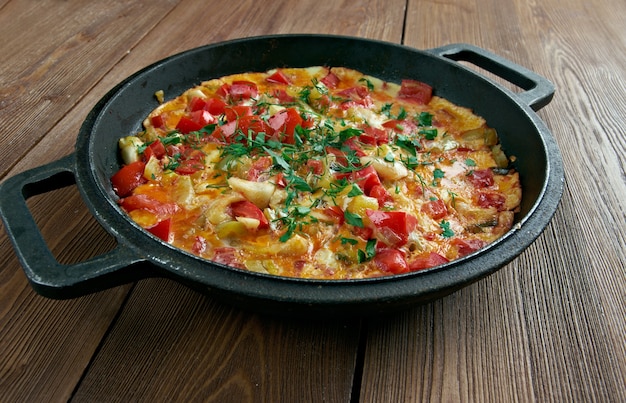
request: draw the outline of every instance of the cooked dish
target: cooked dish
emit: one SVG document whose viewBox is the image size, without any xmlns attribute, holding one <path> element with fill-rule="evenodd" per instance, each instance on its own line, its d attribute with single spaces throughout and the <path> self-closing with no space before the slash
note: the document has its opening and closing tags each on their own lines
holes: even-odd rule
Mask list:
<svg viewBox="0 0 626 403">
<path fill-rule="evenodd" d="M 434 95 L 429 84 L 407 79 L 395 84 L 344 67 L 279 68 L 265 72 L 237 74 L 207 81 L 166 102 L 156 93 L 161 103 L 144 121 L 144 131 L 119 139 L 120 154 L 125 164 L 110 178 L 121 207 L 133 221 L 166 242 L 195 255 L 230 266 L 273 275 L 323 279 L 354 279 L 403 273 L 437 266 L 470 254 L 502 236 L 511 228 L 522 197 L 519 177 L 500 145 L 496 131 L 472 111 Z"/>
</svg>

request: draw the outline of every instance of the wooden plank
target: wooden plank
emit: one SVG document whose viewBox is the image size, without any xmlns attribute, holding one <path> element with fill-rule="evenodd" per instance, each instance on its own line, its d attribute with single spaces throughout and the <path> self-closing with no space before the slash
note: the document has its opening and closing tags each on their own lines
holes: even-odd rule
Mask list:
<svg viewBox="0 0 626 403">
<path fill-rule="evenodd" d="M 150 397 L 191 393 L 192 389 L 177 390 L 186 384 L 179 374 L 188 372 L 203 383 L 202 396 L 224 397 L 224 393 L 247 393 L 250 380 L 262 380 L 259 386 L 254 385 L 255 396 L 271 401 L 286 396 L 298 400 L 309 393 L 312 400 L 349 401 L 360 332 L 359 322 L 321 324 L 288 322 L 244 313 L 237 309 L 222 306 L 172 283 L 153 280 L 140 283 L 138 294 L 134 293 L 92 365 L 88 366 L 90 357 L 107 326 L 111 324 L 128 291 L 126 287 L 59 304 L 36 296 L 26 282 L 4 233 L 0 233 L 0 257 L 8 261 L 0 271 L 5 301 L 10 301 L 0 320 L 14 321 L 22 306 L 32 304 L 32 318 L 5 329 L 3 340 L 24 339 L 23 345 L 37 345 L 41 359 L 30 359 L 27 347 L 8 350 L 0 350 L 0 355 L 11 357 L 0 368 L 0 373 L 13 383 L 1 383 L 0 395 L 11 386 L 10 400 L 38 400 L 42 396 L 54 400 L 64 400 L 75 386 L 82 371 L 87 370 L 85 380 L 76 391 L 75 401 L 101 399 L 107 395 L 123 397 L 142 389 Z M 283 1 L 252 9 L 247 2 L 232 2 L 228 8 L 195 2 L 184 3 L 166 16 L 150 34 L 128 53 L 129 44 L 109 44 L 109 54 L 124 54 L 123 58 L 109 60 L 115 66 L 89 88 L 75 88 L 78 100 L 61 113 L 61 105 L 54 106 L 58 121 L 10 171 L 10 175 L 57 159 L 72 151 L 76 135 L 84 117 L 101 96 L 123 78 L 158 59 L 189 48 L 221 40 L 250 35 L 291 32 L 327 32 L 379 38 L 400 42 L 402 25 L 391 21 L 401 21 L 403 7 L 382 11 L 384 5 L 374 2 L 358 5 L 359 21 L 344 21 L 347 14 L 343 3 L 318 4 L 312 1 L 294 3 Z M 94 252 L 89 246 L 109 242 L 92 221 L 77 237 L 72 226 L 66 229 L 62 238 L 58 236 L 59 220 L 69 213 L 71 223 L 81 224 L 90 217 L 76 194 L 44 195 L 30 203 L 56 256 L 68 262 L 82 259 Z M 117 351 L 120 340 L 141 347 L 131 353 L 147 358 L 133 369 L 157 374 L 158 382 L 138 372 L 135 385 L 124 381 L 125 369 L 135 361 L 121 358 Z M 246 339 L 235 345 L 219 345 L 221 357 L 232 356 L 238 359 L 225 365 L 211 358 L 214 348 L 201 337 L 199 323 L 207 330 L 215 325 L 217 334 L 227 340 L 241 340 L 239 334 L 244 331 Z M 173 345 L 189 336 L 195 341 L 175 349 L 183 357 L 201 361 L 218 373 L 217 378 L 208 378 L 203 366 L 189 368 L 189 362 L 168 354 L 158 340 L 171 333 Z M 192 310 L 179 319 L 173 315 L 178 312 L 153 308 L 155 296 L 159 296 L 158 307 L 202 306 L 201 310 Z M 29 81 L 17 99 L 27 101 L 26 93 L 38 85 L 48 85 L 52 80 L 47 75 L 41 81 Z M 83 48 L 70 48 L 65 56 L 70 64 L 81 58 Z M 94 373 L 118 379 L 105 388 Z M 164 390 L 154 387 L 166 378 L 178 380 Z M 132 8 L 124 16 L 125 22 L 136 17 L 137 8 Z M 74 16 L 70 11 L 58 24 L 67 26 Z M 264 350 L 258 354 L 258 344 L 244 342 L 257 339 L 263 342 Z M 75 357 L 62 363 L 53 360 L 63 355 Z M 216 380 L 230 382 L 226 388 L 218 389 Z M 139 25 L 136 32 L 145 34 L 151 27 Z M 45 337 L 58 341 L 56 346 L 47 345 Z M 154 336 L 143 341 L 148 327 Z M 302 384 L 301 392 L 294 392 L 293 384 Z M 136 315 L 145 317 L 143 322 L 135 323 Z M 47 318 L 38 317 L 37 312 L 47 312 Z M 153 318 L 164 315 L 165 324 Z M 63 238 L 76 239 L 68 245 Z M 333 368 L 327 374 L 319 368 Z M 93 312 L 86 320 L 83 312 Z M 37 331 L 42 323 L 47 331 Z M 293 20 L 290 13 L 301 16 Z M 51 206 L 59 211 L 50 213 Z M 126 27 L 116 26 L 122 32 Z"/>
<path fill-rule="evenodd" d="M 0 259 L 3 263 L 0 269 L 0 379 L 0 400 L 8 402 L 15 401 L 59 401 L 69 399 L 84 370 L 126 297 L 130 287 L 125 286 L 77 299 L 66 301 L 49 300 L 35 294 L 28 283 L 11 248 L 5 233 L 0 234 Z M 68 188 L 33 198 L 28 203 L 35 212 L 35 219 L 46 235 L 50 248 L 60 261 L 67 264 L 97 255 L 113 247 L 114 242 L 99 226 L 94 219 L 86 214 L 86 209 L 76 189 Z M 52 210 L 48 208 L 50 204 L 58 207 Z M 82 217 L 74 222 L 73 217 Z"/>
<path fill-rule="evenodd" d="M 221 401 L 350 401 L 360 333 L 360 324 L 307 323 L 276 320 L 242 312 L 238 309 L 216 305 L 212 300 L 187 292 L 169 283 L 148 281 L 140 283 L 78 389 L 74 401 L 87 401 L 106 396 L 151 401 L 155 399 Z M 155 31 L 146 37 L 118 67 L 127 71 L 127 63 L 145 63 L 149 60 L 214 41 L 261 34 L 292 32 L 330 32 L 338 34 L 376 36 L 380 39 L 400 41 L 402 8 L 370 9 L 384 5 L 373 2 L 358 8 L 364 17 L 364 24 L 347 24 L 342 17 L 346 15 L 342 3 L 319 3 L 314 1 L 290 2 L 269 2 L 266 7 L 251 9 L 243 2 L 231 2 L 229 9 L 213 8 L 211 14 L 202 14 L 195 8 L 181 3 Z M 210 26 L 216 28 L 198 36 L 188 36 L 188 27 L 182 27 L 177 21 L 187 21 L 189 26 Z M 104 374 L 126 372 L 129 376 L 102 383 Z M 173 314 L 182 305 L 201 307 L 200 311 Z M 145 304 L 152 305 L 145 321 L 139 320 L 142 312 L 146 313 Z M 303 16 L 296 18 L 281 18 L 284 13 Z M 220 344 L 216 346 L 203 340 L 215 340 Z M 160 42 L 160 50 L 155 51 L 153 44 Z M 332 369 L 331 373 L 320 372 L 320 368 Z M 131 347 L 120 355 L 121 346 Z M 152 357 L 145 351 L 156 351 Z M 185 365 L 191 359 L 194 365 Z M 166 315 L 162 319 L 153 315 Z"/>
<path fill-rule="evenodd" d="M 555 1 L 518 5 L 493 1 L 409 2 L 408 21 L 428 16 L 428 25 L 410 24 L 405 37 L 408 45 L 427 49 L 453 42 L 469 42 L 496 52 L 553 80 L 557 87 L 556 98 L 540 113 L 561 145 L 567 178 L 565 195 L 554 219 L 544 234 L 519 258 L 496 274 L 449 297 L 389 319 L 370 323 L 361 394 L 362 401 L 625 401 L 624 381 L 626 377 L 625 308 L 626 252 L 624 212 L 624 139 L 621 128 L 626 124 L 623 101 L 626 57 L 623 24 L 617 21 L 626 10 L 626 4 L 615 0 L 593 5 L 582 1 L 571 1 L 565 7 Z M 595 155 L 593 159 L 581 160 L 581 155 Z M 585 30 L 590 26 L 603 27 L 598 30 Z M 545 265 L 538 267 L 532 262 L 544 261 Z M 434 25 L 450 29 L 431 29 Z"/>
<path fill-rule="evenodd" d="M 349 401 L 356 356 L 354 347 L 360 331 L 358 319 L 334 323 L 300 320 L 288 320 L 250 314 L 216 302 L 169 280 L 150 279 L 138 283 L 127 305 L 73 398 L 75 402 L 99 400 L 154 401 L 252 402 L 257 401 Z"/>
<path fill-rule="evenodd" d="M 0 65 L 0 122 L 6 142 L 12 146 L 0 148 L 0 177 L 4 175 L 35 144 L 50 130 L 111 67 L 118 60 L 124 57 L 134 44 L 170 10 L 176 1 L 151 2 L 148 8 L 140 2 L 58 2 L 50 1 L 28 2 L 11 1 L 0 8 L 0 51 L 4 61 Z"/>
<path fill-rule="evenodd" d="M 124 57 L 135 42 L 144 34 L 140 31 L 121 29 L 134 24 L 144 30 L 150 29 L 172 5 L 162 2 L 148 9 L 117 3 L 74 2 L 65 4 L 41 1 L 36 3 L 20 2 L 5 2 L 0 9 L 0 34 L 3 40 L 0 44 L 4 62 L 0 66 L 0 123 L 3 127 L 0 176 L 6 174 L 12 165 L 26 154 L 25 164 L 11 174 L 60 158 L 72 151 L 75 137 L 84 114 L 74 118 L 73 125 L 63 121 L 56 127 L 56 139 L 49 138 L 50 144 L 36 144 L 62 116 L 84 96 L 84 92 L 93 87 L 118 59 Z M 29 285 L 4 231 L 0 235 L 0 341 L 0 401 L 60 401 L 69 399 L 76 385 L 131 288 L 127 286 L 68 301 L 54 301 L 36 295 Z M 30 199 L 29 205 L 54 255 L 63 263 L 82 261 L 110 249 L 115 243 L 90 215 L 75 188 L 67 188 Z"/>
</svg>

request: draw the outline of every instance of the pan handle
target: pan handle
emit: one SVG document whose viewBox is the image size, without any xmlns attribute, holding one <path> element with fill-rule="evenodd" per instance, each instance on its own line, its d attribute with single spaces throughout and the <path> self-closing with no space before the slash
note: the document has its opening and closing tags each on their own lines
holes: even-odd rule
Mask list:
<svg viewBox="0 0 626 403">
<path fill-rule="evenodd" d="M 117 245 L 113 250 L 85 261 L 67 265 L 58 262 L 48 247 L 25 201 L 30 197 L 75 184 L 74 170 L 75 162 L 74 153 L 54 162 L 13 176 L 0 185 L 0 216 L 29 282 L 38 293 L 47 297 L 61 299 L 74 297 L 133 281 L 121 269 L 143 261 L 131 249 L 118 239 Z"/>
<path fill-rule="evenodd" d="M 536 111 L 544 107 L 551 101 L 555 91 L 554 84 L 547 79 L 509 60 L 476 46 L 468 44 L 461 43 L 447 45 L 427 50 L 431 53 L 456 61 L 466 61 L 484 69 L 511 83 L 516 85 L 526 91 L 513 94 L 516 97 L 523 103 L 529 106 Z"/>
</svg>

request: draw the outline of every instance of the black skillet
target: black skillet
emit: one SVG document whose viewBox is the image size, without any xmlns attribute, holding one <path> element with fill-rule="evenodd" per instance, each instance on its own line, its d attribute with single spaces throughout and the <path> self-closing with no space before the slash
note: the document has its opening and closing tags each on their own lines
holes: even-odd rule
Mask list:
<svg viewBox="0 0 626 403">
<path fill-rule="evenodd" d="M 57 161 L 11 177 L 0 186 L 0 215 L 27 277 L 36 292 L 51 298 L 71 298 L 148 277 L 166 276 L 227 302 L 253 310 L 278 314 L 319 315 L 378 314 L 433 300 L 453 292 L 496 271 L 516 257 L 538 237 L 551 220 L 563 192 L 564 178 L 561 156 L 553 136 L 534 112 L 550 102 L 555 89 L 548 80 L 518 65 L 484 50 L 467 44 L 454 44 L 424 51 L 380 41 L 328 35 L 277 35 L 242 39 L 200 47 L 162 60 L 130 76 L 105 95 L 90 112 L 80 130 L 73 153 Z M 119 137 L 140 131 L 143 118 L 156 106 L 155 91 L 162 90 L 170 98 L 205 80 L 239 72 L 262 71 L 277 67 L 304 67 L 316 65 L 349 67 L 385 80 L 398 82 L 403 78 L 417 79 L 432 85 L 435 93 L 455 103 L 471 108 L 497 130 L 506 153 L 518 157 L 514 167 L 520 172 L 524 199 L 513 229 L 495 243 L 462 259 L 426 271 L 366 280 L 310 280 L 286 278 L 244 271 L 200 259 L 162 242 L 133 223 L 118 207 L 108 178 L 120 167 L 117 145 Z M 59 264 L 49 250 L 25 202 L 28 197 L 75 183 L 92 214 L 118 242 L 112 251 L 84 262 L 67 265 Z M 458 62 L 469 62 L 521 88 L 521 92 L 513 92 Z"/>
</svg>

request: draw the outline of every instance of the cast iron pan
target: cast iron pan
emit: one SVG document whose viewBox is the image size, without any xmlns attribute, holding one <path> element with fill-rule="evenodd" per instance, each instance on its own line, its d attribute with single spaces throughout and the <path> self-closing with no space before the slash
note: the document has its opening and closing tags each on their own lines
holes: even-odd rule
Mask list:
<svg viewBox="0 0 626 403">
<path fill-rule="evenodd" d="M 380 314 L 442 297 L 494 272 L 516 257 L 540 235 L 555 212 L 563 191 L 564 177 L 561 156 L 554 139 L 545 125 L 534 112 L 550 102 L 555 89 L 549 81 L 518 65 L 474 46 L 458 44 L 422 51 L 391 43 L 348 37 L 320 35 L 280 35 L 240 39 L 193 49 L 160 61 L 127 78 L 101 99 L 87 117 L 78 135 L 74 153 L 57 161 L 11 177 L 0 186 L 0 213 L 25 273 L 35 291 L 50 298 L 71 298 L 151 276 L 167 276 L 221 300 L 256 311 L 290 315 L 319 315 Z M 244 271 L 204 260 L 170 246 L 138 227 L 118 207 L 108 178 L 120 168 L 117 145 L 118 138 L 139 131 L 144 118 L 157 104 L 153 95 L 160 89 L 170 98 L 205 80 L 239 72 L 262 71 L 277 67 L 304 67 L 313 65 L 344 66 L 390 81 L 411 78 L 426 82 L 434 87 L 435 94 L 472 109 L 498 130 L 506 154 L 518 156 L 515 165 L 520 174 L 523 191 L 523 201 L 513 229 L 495 243 L 462 259 L 426 271 L 373 279 L 323 281 L 285 278 Z M 66 265 L 57 262 L 48 248 L 25 202 L 28 197 L 75 183 L 94 217 L 118 242 L 112 251 L 84 262 Z M 521 92 L 513 92 L 458 62 L 465 61 L 482 68 L 521 88 Z"/>
</svg>

